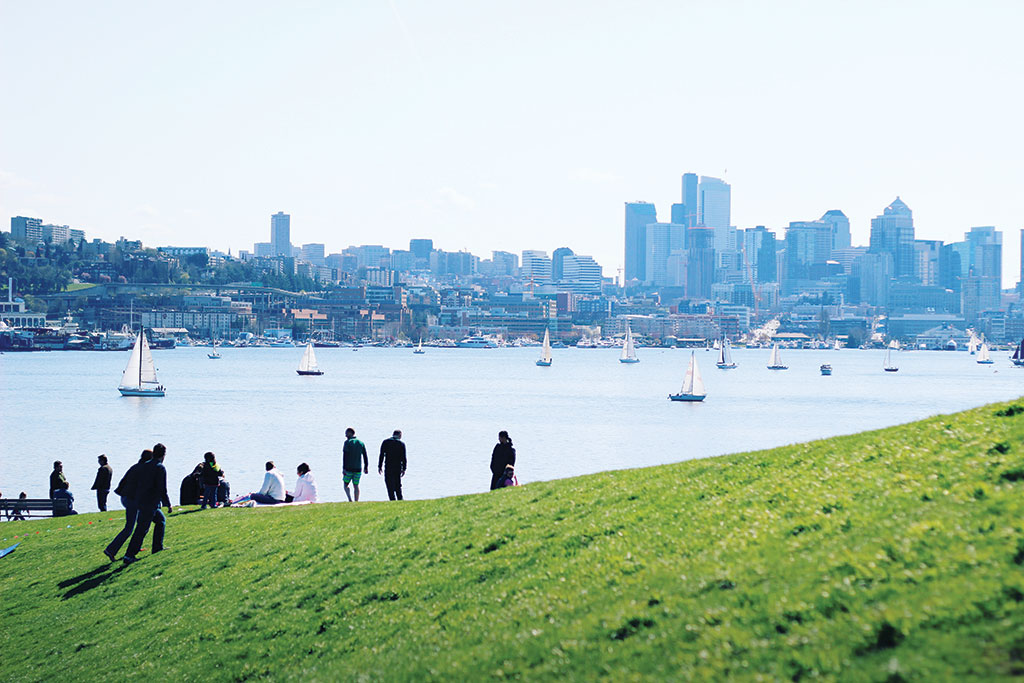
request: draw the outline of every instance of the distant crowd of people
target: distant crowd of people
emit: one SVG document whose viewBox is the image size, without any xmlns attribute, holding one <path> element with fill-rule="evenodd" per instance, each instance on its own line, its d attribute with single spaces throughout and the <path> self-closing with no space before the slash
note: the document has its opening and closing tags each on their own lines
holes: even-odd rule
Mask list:
<svg viewBox="0 0 1024 683">
<path fill-rule="evenodd" d="M 167 514 L 172 510 L 167 488 L 167 475 L 164 463 L 166 447 L 158 442 L 151 450 L 144 450 L 138 461 L 127 470 L 114 490 L 125 510 L 125 526 L 104 549 L 104 553 L 112 562 L 123 545 L 128 542 L 123 562 L 134 563 L 149 529 L 153 528 L 152 553 L 163 550 Z M 234 506 L 268 505 L 319 502 L 317 483 L 307 462 L 296 467 L 297 479 L 293 490 L 287 490 L 284 476 L 272 461 L 266 461 L 263 483 L 259 490 L 232 499 L 225 471 L 217 462 L 215 454 L 207 451 L 203 459 L 180 484 L 180 505 L 199 505 L 201 509 Z M 401 430 L 395 429 L 391 437 L 381 443 L 378 461 L 378 473 L 383 476 L 390 501 L 403 500 L 402 482 L 407 470 L 407 453 Z M 359 501 L 361 476 L 369 473 L 369 460 L 366 446 L 349 426 L 342 449 L 342 481 L 347 500 Z M 519 485 L 515 472 L 516 452 L 508 432 L 502 430 L 492 451 L 490 465 L 490 490 Z M 53 514 L 77 514 L 73 507 L 74 499 L 60 461 L 55 461 L 49 480 L 49 498 L 67 500 L 66 506 L 55 506 Z M 113 470 L 105 454 L 98 457 L 99 467 L 91 489 L 96 490 L 98 508 L 105 512 L 113 478 Z M 8 507 L 8 519 L 24 519 L 23 511 L 16 506 Z M 19 499 L 27 499 L 23 491 Z"/>
</svg>

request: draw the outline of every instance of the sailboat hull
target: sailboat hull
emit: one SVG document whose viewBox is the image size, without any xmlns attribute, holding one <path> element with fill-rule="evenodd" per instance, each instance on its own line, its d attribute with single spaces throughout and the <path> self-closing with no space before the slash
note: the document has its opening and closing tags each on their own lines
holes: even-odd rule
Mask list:
<svg viewBox="0 0 1024 683">
<path fill-rule="evenodd" d="M 887 367 L 882 369 L 886 372 L 898 372 L 898 368 L 892 367 L 893 368 Z"/>
<path fill-rule="evenodd" d="M 774 366 L 767 366 L 767 369 L 772 370 L 787 370 L 789 366 L 776 365 Z"/>
<path fill-rule="evenodd" d="M 979 364 L 992 364 L 995 362 L 991 360 L 977 360 L 976 362 Z"/>
<path fill-rule="evenodd" d="M 734 369 L 738 366 L 734 363 L 717 363 L 716 366 L 717 368 L 725 370 Z"/>
<path fill-rule="evenodd" d="M 619 359 L 620 363 L 624 363 L 629 364 L 636 363 L 640 362 L 638 358 L 621 358 Z"/>
<path fill-rule="evenodd" d="M 297 374 L 301 376 L 317 376 L 322 375 L 325 373 L 319 370 L 296 370 Z"/>
<path fill-rule="evenodd" d="M 551 360 L 544 361 L 546 360 L 538 360 L 537 362 L 536 360 L 536 365 L 542 367 L 549 367 L 553 364 Z"/>
<path fill-rule="evenodd" d="M 144 389 L 120 388 L 118 389 L 122 396 L 143 397 L 161 397 L 165 396 L 165 391 L 162 389 Z"/>
<path fill-rule="evenodd" d="M 671 401 L 686 402 L 702 402 L 706 397 L 706 395 L 680 394 L 670 394 L 669 397 Z"/>
</svg>

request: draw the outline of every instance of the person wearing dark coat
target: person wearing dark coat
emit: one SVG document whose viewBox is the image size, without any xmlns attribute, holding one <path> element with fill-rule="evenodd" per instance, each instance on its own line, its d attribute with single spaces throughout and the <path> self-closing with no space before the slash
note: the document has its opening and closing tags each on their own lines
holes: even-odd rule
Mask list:
<svg viewBox="0 0 1024 683">
<path fill-rule="evenodd" d="M 53 465 L 54 468 L 49 477 L 49 498 L 54 499 L 56 491 L 64 489 L 64 485 L 68 483 L 63 472 L 62 463 L 61 461 L 55 461 Z"/>
<path fill-rule="evenodd" d="M 122 477 L 114 491 L 120 498 L 125 511 L 125 524 L 123 528 L 103 551 L 110 561 L 113 562 L 117 553 L 125 542 L 129 539 L 135 526 L 138 514 L 138 509 L 136 499 L 138 476 L 140 468 L 152 459 L 153 453 L 149 450 L 144 450 L 141 455 L 139 461 L 128 469 Z"/>
<path fill-rule="evenodd" d="M 494 490 L 502 487 L 501 484 L 504 473 L 507 466 L 515 464 L 516 458 L 516 452 L 507 431 L 503 430 L 498 433 L 499 444 L 496 444 L 492 452 L 490 467 L 492 474 L 490 489 Z"/>
<path fill-rule="evenodd" d="M 126 564 L 135 562 L 150 525 L 154 526 L 152 545 L 152 553 L 162 552 L 166 523 L 166 519 L 161 509 L 161 504 L 165 506 L 169 515 L 172 510 L 166 486 L 166 470 L 163 464 L 166 448 L 160 443 L 153 448 L 153 458 L 150 462 L 143 464 L 139 471 L 136 492 L 136 501 L 138 505 L 138 516 L 133 534 L 123 559 Z"/>
<path fill-rule="evenodd" d="M 96 491 L 98 507 L 100 511 L 107 511 L 106 505 L 107 499 L 111 486 L 113 472 L 105 455 L 101 453 L 98 457 L 99 466 L 96 477 L 91 489 Z"/>
<path fill-rule="evenodd" d="M 179 505 L 198 505 L 202 494 L 202 486 L 200 478 L 204 463 L 199 463 L 192 472 L 181 481 Z"/>
<path fill-rule="evenodd" d="M 389 500 L 403 500 L 401 481 L 406 471 L 407 461 L 405 444 L 401 441 L 402 431 L 395 429 L 392 437 L 383 441 L 381 445 L 378 466 L 378 472 L 384 476 Z"/>
</svg>

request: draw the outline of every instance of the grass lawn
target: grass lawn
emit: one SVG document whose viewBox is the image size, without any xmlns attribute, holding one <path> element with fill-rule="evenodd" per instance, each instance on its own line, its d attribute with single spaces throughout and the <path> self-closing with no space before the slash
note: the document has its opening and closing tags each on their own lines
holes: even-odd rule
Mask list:
<svg viewBox="0 0 1024 683">
<path fill-rule="evenodd" d="M 169 517 L 166 551 L 129 566 L 107 563 L 100 551 L 119 528 L 123 514 L 111 513 L 0 525 L 0 538 L 23 543 L 0 563 L 0 679 L 5 680 L 276 680 L 544 678 L 607 679 L 830 679 L 887 681 L 996 680 L 1024 675 L 1024 402 L 996 405 L 874 432 L 744 454 L 535 484 L 487 494 L 400 503 L 329 504 L 277 509 L 181 510 Z"/>
</svg>

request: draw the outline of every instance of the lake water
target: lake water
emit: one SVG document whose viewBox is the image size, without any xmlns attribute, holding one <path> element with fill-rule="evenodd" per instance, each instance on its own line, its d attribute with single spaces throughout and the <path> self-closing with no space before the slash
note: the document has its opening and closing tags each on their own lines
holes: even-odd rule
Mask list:
<svg viewBox="0 0 1024 683">
<path fill-rule="evenodd" d="M 108 454 L 117 480 L 143 449 L 165 442 L 172 502 L 176 504 L 179 482 L 209 450 L 215 452 L 236 494 L 260 488 L 266 459 L 274 460 L 293 489 L 297 464 L 310 464 L 324 501 L 345 500 L 340 478 L 340 450 L 346 426 L 353 426 L 371 454 L 371 472 L 362 485 L 363 500 L 386 500 L 385 485 L 375 469 L 379 443 L 398 427 L 409 449 L 409 468 L 404 484 L 406 498 L 426 498 L 482 491 L 489 487 L 489 456 L 499 430 L 509 430 L 518 452 L 517 472 L 522 483 L 764 448 L 892 425 L 1024 395 L 1024 370 L 1014 368 L 1000 351 L 993 366 L 978 365 L 967 353 L 914 351 L 896 354 L 899 373 L 882 373 L 883 351 L 782 351 L 789 371 L 767 371 L 768 350 L 734 349 L 735 370 L 716 370 L 714 352 L 696 351 L 709 396 L 699 404 L 672 403 L 666 396 L 679 390 L 690 352 L 682 349 L 639 349 L 640 364 L 619 364 L 615 349 L 555 349 L 552 368 L 535 367 L 539 349 L 429 349 L 421 356 L 406 348 L 317 349 L 323 377 L 299 377 L 295 372 L 303 349 L 223 349 L 221 360 L 208 360 L 206 347 L 154 351 L 160 379 L 168 389 L 166 398 L 123 398 L 116 390 L 128 352 L 61 352 L 0 355 L 0 490 L 8 497 L 24 490 L 32 497 L 46 497 L 52 460 L 62 459 L 79 511 L 96 510 L 91 490 L 98 453 Z M 818 369 L 825 361 L 834 367 L 833 376 L 821 376 Z"/>
</svg>

